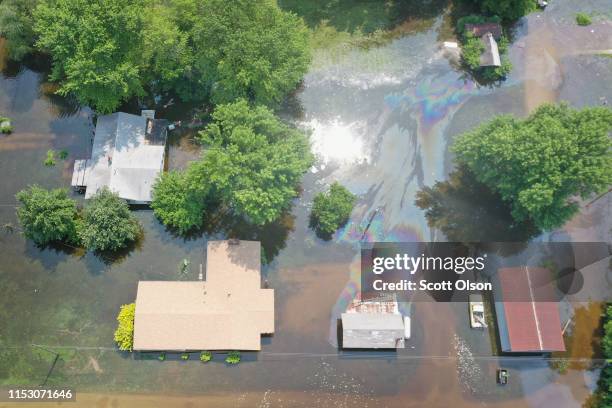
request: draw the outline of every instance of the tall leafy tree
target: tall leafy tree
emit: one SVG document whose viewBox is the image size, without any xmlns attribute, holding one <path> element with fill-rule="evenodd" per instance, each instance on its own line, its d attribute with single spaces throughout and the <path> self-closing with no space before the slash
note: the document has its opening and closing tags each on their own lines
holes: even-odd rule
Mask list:
<svg viewBox="0 0 612 408">
<path fill-rule="evenodd" d="M 5 38 L 7 41 L 8 56 L 14 60 L 18 60 L 31 51 L 34 40 L 33 19 L 33 12 L 37 4 L 37 0 L 4 0 L 0 2 L 0 36 Z"/>
<path fill-rule="evenodd" d="M 309 44 L 309 32 L 301 19 L 292 13 L 282 11 L 273 0 L 203 0 L 193 30 L 193 42 L 196 59 L 195 64 L 199 72 L 205 75 L 213 100 L 218 103 L 230 102 L 240 98 L 245 98 L 255 103 L 273 105 L 279 103 L 285 95 L 296 87 L 307 70 L 310 61 Z"/>
<path fill-rule="evenodd" d="M 164 4 L 153 4 L 148 7 L 143 29 L 143 54 L 142 59 L 145 66 L 142 80 L 155 91 L 166 91 L 181 88 L 183 83 L 194 84 L 186 78 L 191 73 L 193 61 L 193 54 L 189 42 L 189 33 L 181 29 L 177 21 L 179 17 L 173 8 Z"/>
<path fill-rule="evenodd" d="M 21 205 L 16 211 L 26 237 L 39 245 L 44 245 L 55 242 L 76 242 L 77 237 L 75 220 L 77 216 L 77 209 L 75 201 L 68 197 L 67 191 L 63 189 L 46 190 L 34 184 L 27 189 L 19 192 L 16 196 Z"/>
<path fill-rule="evenodd" d="M 137 239 L 141 232 L 141 227 L 136 218 L 132 215 L 126 202 L 108 189 L 104 188 L 96 193 L 90 200 L 83 213 L 83 218 L 78 227 L 78 233 L 84 246 L 90 250 L 99 251 L 114 251 L 122 249 L 126 247 Z"/>
<path fill-rule="evenodd" d="M 35 11 L 35 30 L 39 37 L 37 45 L 53 57 L 51 80 L 60 82 L 59 94 L 73 94 L 82 104 L 87 104 L 104 113 L 113 111 L 121 102 L 133 96 L 142 94 L 141 71 L 143 56 L 143 28 L 146 2 L 142 0 L 42 0 Z"/>
<path fill-rule="evenodd" d="M 262 106 L 251 108 L 244 99 L 231 104 L 220 105 L 213 114 L 213 122 L 199 135 L 208 148 L 202 161 L 197 164 L 199 173 L 205 175 L 203 179 L 209 183 L 214 194 L 219 197 L 226 206 L 252 223 L 258 225 L 263 225 L 277 219 L 297 194 L 296 188 L 303 174 L 311 165 L 313 161 L 308 140 L 303 133 L 280 122 L 269 109 Z"/>
<path fill-rule="evenodd" d="M 575 110 L 562 103 L 561 105 L 543 105 L 523 121 L 509 116 L 499 116 L 472 131 L 462 135 L 457 139 L 453 148 L 459 162 L 467 166 L 475 175 L 478 180 L 499 193 L 502 199 L 510 204 L 513 217 L 519 221 L 532 220 L 538 228 L 547 230 L 561 226 L 578 211 L 577 197 L 588 198 L 591 194 L 603 191 L 612 184 L 612 146 L 610 135 L 612 128 L 612 110 L 602 107 Z"/>
</svg>

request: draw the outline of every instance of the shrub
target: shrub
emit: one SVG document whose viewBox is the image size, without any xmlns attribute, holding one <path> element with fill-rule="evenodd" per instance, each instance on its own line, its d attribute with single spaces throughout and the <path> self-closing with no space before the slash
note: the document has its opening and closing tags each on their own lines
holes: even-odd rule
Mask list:
<svg viewBox="0 0 612 408">
<path fill-rule="evenodd" d="M 212 358 L 212 353 L 209 351 L 202 351 L 200 354 L 200 361 L 204 363 L 209 362 Z"/>
<path fill-rule="evenodd" d="M 588 14 L 584 13 L 577 13 L 575 19 L 576 19 L 576 23 L 581 26 L 587 26 L 591 24 L 592 24 L 592 20 L 590 16 Z"/>
<path fill-rule="evenodd" d="M 158 360 L 161 361 L 165 361 L 166 357 L 166 353 L 165 352 L 161 352 L 159 356 L 158 355 Z"/>
<path fill-rule="evenodd" d="M 228 354 L 228 355 L 225 360 L 226 363 L 229 364 L 233 364 L 231 365 L 238 364 L 241 360 L 241 355 L 239 351 L 230 351 Z"/>
<path fill-rule="evenodd" d="M 181 359 L 181 360 L 185 361 L 189 359 L 189 354 L 187 353 L 182 353 L 180 357 Z"/>
<path fill-rule="evenodd" d="M 462 49 L 462 57 L 464 62 L 470 69 L 475 70 L 480 67 L 480 58 L 485 48 L 480 39 L 472 36 L 468 35 Z"/>
<path fill-rule="evenodd" d="M 34 184 L 27 189 L 19 192 L 16 196 L 21 205 L 17 210 L 18 217 L 24 231 L 24 235 L 39 245 L 45 245 L 54 242 L 62 242 L 77 243 L 76 221 L 77 209 L 75 201 L 69 198 L 66 189 L 46 190 Z"/>
<path fill-rule="evenodd" d="M 344 187 L 335 181 L 330 187 L 328 192 L 318 193 L 314 198 L 310 224 L 321 238 L 329 239 L 334 232 L 348 221 L 354 205 L 357 198 Z"/>
<path fill-rule="evenodd" d="M 12 133 L 13 129 L 9 118 L 4 117 L 0 116 L 0 132 L 4 134 L 8 134 Z"/>
<path fill-rule="evenodd" d="M 98 251 L 114 251 L 124 248 L 137 239 L 141 232 L 141 228 L 139 223 L 131 213 L 126 202 L 108 189 L 104 188 L 96 193 L 91 199 L 84 211 L 83 219 L 78 228 L 79 235 L 85 247 L 91 250 Z"/>
<path fill-rule="evenodd" d="M 125 351 L 132 351 L 133 347 L 134 322 L 135 310 L 135 302 L 130 304 L 122 305 L 119 312 L 118 317 L 117 315 L 118 326 L 114 334 L 114 340 L 118 345 L 120 350 Z"/>
</svg>

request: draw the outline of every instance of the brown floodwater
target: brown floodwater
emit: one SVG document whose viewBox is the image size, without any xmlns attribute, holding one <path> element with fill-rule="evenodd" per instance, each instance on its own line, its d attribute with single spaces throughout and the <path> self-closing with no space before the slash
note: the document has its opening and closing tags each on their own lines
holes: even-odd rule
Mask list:
<svg viewBox="0 0 612 408">
<path fill-rule="evenodd" d="M 440 50 L 438 40 L 441 18 L 427 31 L 399 38 L 379 48 L 346 50 L 340 55 L 315 61 L 300 90 L 283 116 L 310 131 L 317 163 L 303 179 L 303 193 L 283 221 L 262 232 L 239 226 L 212 226 L 205 235 L 183 240 L 166 231 L 148 210 L 135 211 L 146 232 L 138 246 L 117 259 L 104 259 L 67 248 L 39 249 L 16 232 L 0 229 L 0 384 L 40 384 L 48 374 L 56 352 L 63 356 L 48 378 L 49 384 L 73 385 L 80 392 L 76 406 L 89 407 L 390 407 L 465 407 L 479 405 L 497 407 L 579 407 L 589 394 L 598 375 L 589 360 L 598 358 L 596 345 L 589 345 L 590 334 L 597 326 L 595 305 L 569 305 L 564 318 L 575 315 L 566 336 L 574 361 L 563 375 L 542 359 L 511 359 L 495 357 L 489 334 L 468 329 L 467 305 L 422 302 L 404 306 L 413 316 L 412 339 L 398 352 L 337 352 L 337 319 L 359 288 L 359 241 L 404 241 L 445 239 L 440 233 L 429 229 L 422 211 L 414 204 L 415 192 L 444 178 L 452 168 L 448 146 L 454 137 L 498 113 L 526 114 L 541 102 L 564 100 L 575 106 L 596 105 L 612 100 L 612 60 L 594 51 L 612 48 L 609 0 L 581 1 L 580 9 L 604 15 L 591 27 L 577 27 L 572 20 L 578 6 L 569 0 L 555 0 L 545 12 L 531 14 L 519 24 L 510 53 L 515 70 L 500 87 L 479 87 L 457 71 Z M 218 355 L 211 363 L 181 362 L 175 356 L 162 363 L 147 355 L 130 356 L 116 351 L 112 338 L 118 306 L 133 301 L 139 279 L 196 279 L 207 239 L 230 235 L 264 241 L 265 250 L 274 257 L 263 273 L 276 294 L 275 336 L 264 339 L 261 353 L 244 353 L 242 364 L 229 368 Z M 33 182 L 48 187 L 69 186 L 73 160 L 88 155 L 92 133 L 92 112 L 56 96 L 42 73 L 0 59 L 0 114 L 11 117 L 16 133 L 0 137 L 0 225 L 17 225 L 14 194 Z M 328 242 L 321 241 L 307 227 L 312 196 L 336 179 L 360 197 L 348 224 Z M 563 229 L 541 236 L 537 240 L 610 241 L 610 197 L 587 208 Z M 190 130 L 171 140 L 168 168 L 180 168 L 201 154 Z M 42 162 L 48 149 L 69 151 L 68 159 L 46 168 Z M 610 280 L 592 273 L 585 286 L 610 294 Z M 502 365 L 510 370 L 511 381 L 505 388 L 495 385 L 495 369 Z M 182 275 L 179 266 L 184 258 L 191 261 L 191 268 Z M 167 114 L 180 119 L 180 106 L 172 105 Z"/>
</svg>

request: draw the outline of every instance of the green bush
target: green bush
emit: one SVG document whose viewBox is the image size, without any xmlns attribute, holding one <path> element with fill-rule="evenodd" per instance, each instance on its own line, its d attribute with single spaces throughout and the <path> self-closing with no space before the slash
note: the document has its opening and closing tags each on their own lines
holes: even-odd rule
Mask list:
<svg viewBox="0 0 612 408">
<path fill-rule="evenodd" d="M 356 200 L 356 197 L 352 194 L 344 187 L 335 181 L 330 187 L 329 191 L 318 193 L 314 198 L 310 221 L 311 227 L 313 227 L 319 236 L 325 239 L 329 239 L 336 230 L 347 222 L 349 218 Z"/>
<path fill-rule="evenodd" d="M 126 202 L 107 188 L 103 188 L 96 193 L 90 200 L 83 213 L 83 218 L 78 229 L 79 236 L 84 246 L 90 250 L 99 251 L 115 251 L 126 247 L 140 236 L 141 232 L 141 227 L 136 218 L 132 215 Z"/>
<path fill-rule="evenodd" d="M 158 360 L 161 361 L 165 361 L 166 357 L 166 353 L 165 352 L 161 352 L 158 357 Z"/>
<path fill-rule="evenodd" d="M 181 359 L 181 360 L 185 361 L 189 359 L 189 353 L 182 353 L 180 357 Z"/>
<path fill-rule="evenodd" d="M 592 20 L 590 16 L 588 14 L 584 13 L 577 13 L 575 19 L 576 19 L 576 23 L 581 26 L 587 26 L 591 24 L 592 24 Z"/>
<path fill-rule="evenodd" d="M 238 364 L 241 360 L 241 355 L 239 351 L 230 351 L 228 354 L 228 355 L 225 360 L 226 363 L 229 364 L 233 364 L 231 365 Z"/>
<path fill-rule="evenodd" d="M 118 326 L 114 334 L 114 339 L 121 351 L 132 351 L 133 347 L 134 324 L 135 308 L 135 302 L 130 304 L 122 305 L 119 312 L 118 317 L 117 315 Z"/>
<path fill-rule="evenodd" d="M 39 245 L 45 245 L 54 242 L 66 242 L 74 244 L 78 243 L 76 221 L 78 213 L 75 201 L 69 198 L 67 190 L 63 189 L 46 190 L 34 184 L 28 188 L 17 193 L 16 197 L 21 205 L 16 211 L 26 237 Z"/>
<path fill-rule="evenodd" d="M 212 353 L 209 351 L 202 351 L 200 354 L 200 361 L 204 363 L 209 362 L 212 358 Z"/>
</svg>

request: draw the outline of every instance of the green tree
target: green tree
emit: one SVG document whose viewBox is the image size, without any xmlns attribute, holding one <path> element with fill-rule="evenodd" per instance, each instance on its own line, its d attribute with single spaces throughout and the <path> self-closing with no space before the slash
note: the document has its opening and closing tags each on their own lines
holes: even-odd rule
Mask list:
<svg viewBox="0 0 612 408">
<path fill-rule="evenodd" d="M 13 60 L 18 60 L 31 51 L 34 41 L 33 18 L 33 11 L 35 8 L 38 0 L 4 0 L 0 2 L 0 36 L 7 40 L 8 57 Z"/>
<path fill-rule="evenodd" d="M 313 227 L 319 236 L 328 240 L 336 230 L 347 222 L 349 218 L 356 200 L 356 197 L 348 190 L 337 182 L 334 182 L 328 191 L 319 193 L 314 197 L 310 220 L 311 227 Z"/>
<path fill-rule="evenodd" d="M 561 226 L 578 211 L 577 195 L 586 198 L 607 188 L 612 182 L 612 154 L 609 133 L 612 129 L 612 110 L 602 107 L 575 110 L 563 105 L 543 105 L 524 120 L 502 115 L 459 137 L 453 147 L 458 162 L 467 166 L 476 176 L 478 180 L 499 193 L 502 199 L 510 204 L 513 217 L 518 221 L 532 220 L 539 229 L 548 230 Z"/>
<path fill-rule="evenodd" d="M 303 174 L 313 164 L 313 159 L 308 140 L 303 133 L 280 122 L 269 109 L 262 106 L 251 108 L 244 99 L 237 102 L 219 106 L 212 115 L 213 120 L 204 131 L 200 132 L 200 138 L 208 147 L 201 161 L 194 164 L 193 174 L 198 174 L 210 187 L 212 195 L 219 198 L 221 202 L 235 214 L 256 225 L 262 225 L 275 221 L 290 204 L 291 200 L 297 195 L 296 188 Z"/>
<path fill-rule="evenodd" d="M 105 113 L 113 111 L 120 103 L 134 96 L 143 94 L 140 75 L 143 61 L 143 24 L 146 2 L 141 0 L 42 0 L 35 11 L 35 31 L 39 36 L 37 46 L 51 55 L 53 60 L 52 72 L 49 78 L 53 81 L 59 81 L 61 86 L 58 92 L 63 95 L 74 94 L 80 103 L 90 105 L 101 112 Z"/>
<path fill-rule="evenodd" d="M 105 187 L 96 193 L 89 201 L 83 212 L 83 218 L 78 228 L 78 233 L 84 246 L 90 250 L 99 251 L 113 251 L 122 249 L 138 238 L 141 232 L 141 226 L 134 216 L 132 215 L 126 202 Z"/>
<path fill-rule="evenodd" d="M 286 94 L 295 88 L 307 70 L 310 62 L 309 39 L 309 32 L 301 18 L 291 13 L 282 11 L 273 0 L 206 0 L 201 2 L 197 20 L 193 29 L 193 38 L 195 62 L 198 71 L 205 75 L 213 100 L 218 103 L 230 102 L 240 98 L 245 98 L 255 103 L 270 105 L 277 105 Z"/>
<path fill-rule="evenodd" d="M 153 200 L 151 204 L 155 214 L 163 224 L 175 230 L 181 234 L 185 234 L 202 226 L 204 217 L 207 194 L 206 186 L 201 178 L 194 173 L 197 167 L 193 166 L 183 173 L 174 171 L 163 174 L 153 187 Z"/>
<path fill-rule="evenodd" d="M 114 339 L 121 351 L 132 351 L 133 347 L 134 326 L 135 312 L 135 302 L 130 304 L 122 305 L 117 317 L 118 326 L 114 334 Z"/>
<path fill-rule="evenodd" d="M 28 188 L 17 193 L 16 197 L 21 205 L 17 210 L 18 217 L 24 231 L 25 236 L 39 245 L 45 245 L 54 242 L 66 242 L 75 243 L 77 239 L 75 220 L 77 216 L 77 209 L 75 201 L 69 198 L 66 190 L 62 189 L 46 190 L 34 184 Z"/>
</svg>

